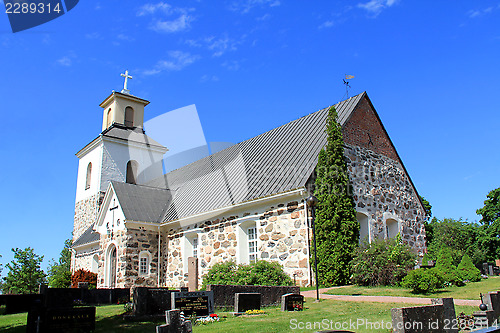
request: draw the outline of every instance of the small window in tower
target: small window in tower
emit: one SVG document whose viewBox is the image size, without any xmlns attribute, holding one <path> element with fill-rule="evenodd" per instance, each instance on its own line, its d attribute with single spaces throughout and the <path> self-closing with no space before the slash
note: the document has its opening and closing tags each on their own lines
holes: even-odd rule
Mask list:
<svg viewBox="0 0 500 333">
<path fill-rule="evenodd" d="M 89 163 L 87 169 L 86 177 L 86 181 L 85 190 L 89 189 L 91 184 L 91 177 L 92 163 Z"/>
<path fill-rule="evenodd" d="M 127 163 L 126 182 L 127 183 L 131 184 L 135 184 L 137 183 L 137 179 L 138 163 L 135 161 L 132 160 Z"/>
<path fill-rule="evenodd" d="M 129 127 L 133 127 L 134 119 L 134 111 L 132 107 L 128 106 L 125 109 L 125 126 Z"/>
<path fill-rule="evenodd" d="M 107 113 L 106 126 L 106 128 L 109 128 L 112 124 L 112 111 L 110 107 Z"/>
</svg>

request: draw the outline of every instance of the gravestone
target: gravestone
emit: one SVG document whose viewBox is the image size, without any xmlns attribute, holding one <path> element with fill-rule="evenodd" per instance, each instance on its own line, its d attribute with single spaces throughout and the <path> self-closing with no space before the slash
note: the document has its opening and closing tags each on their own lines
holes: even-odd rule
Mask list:
<svg viewBox="0 0 500 333">
<path fill-rule="evenodd" d="M 261 293 L 235 293 L 235 298 L 234 313 L 243 313 L 249 310 L 260 310 L 261 304 Z"/>
<path fill-rule="evenodd" d="M 399 308 L 395 308 L 391 309 L 392 327 L 394 333 L 439 333 L 446 332 L 444 329 L 446 323 L 444 321 L 444 305 L 427 305 L 425 306 Z"/>
<path fill-rule="evenodd" d="M 453 298 L 431 298 L 431 303 L 435 305 L 443 305 L 443 316 L 445 327 L 444 332 L 453 333 L 458 333 L 458 329 L 456 324 L 456 316 Z"/>
<path fill-rule="evenodd" d="M 482 274 L 487 275 L 489 275 L 489 264 L 487 263 L 483 263 L 482 266 Z"/>
<path fill-rule="evenodd" d="M 493 271 L 494 264 L 492 263 L 488 263 L 488 274 L 492 276 L 494 275 L 494 269 Z"/>
<path fill-rule="evenodd" d="M 87 282 L 78 282 L 78 286 L 77 287 L 81 289 L 88 289 L 89 287 L 89 283 Z"/>
<path fill-rule="evenodd" d="M 177 290 L 170 290 L 167 288 L 158 288 L 136 287 L 133 291 L 133 316 L 146 316 L 164 314 L 166 310 L 170 310 L 172 308 L 171 305 L 172 293 L 179 291 Z"/>
<path fill-rule="evenodd" d="M 281 311 L 297 311 L 295 310 L 301 311 L 303 310 L 304 298 L 304 296 L 297 294 L 290 293 L 288 294 L 282 295 L 281 300 Z"/>
<path fill-rule="evenodd" d="M 198 288 L 198 258 L 194 257 L 189 257 L 188 260 L 188 291 L 192 292 L 197 290 Z"/>
<path fill-rule="evenodd" d="M 74 308 L 70 307 L 56 308 L 45 308 L 40 303 L 38 307 L 33 308 L 28 312 L 26 332 L 31 333 L 89 333 L 95 331 L 95 317 L 96 307 L 80 307 Z"/>
<path fill-rule="evenodd" d="M 478 328 L 484 328 L 493 325 L 496 318 L 493 310 L 488 310 L 484 311 L 479 311 L 473 312 L 474 322 L 475 327 Z"/>
<path fill-rule="evenodd" d="M 161 325 L 156 327 L 156 333 L 192 333 L 192 325 L 191 321 L 183 319 L 180 314 L 181 311 L 179 309 L 170 310 L 166 311 L 166 325 Z"/>
<path fill-rule="evenodd" d="M 199 316 L 207 316 L 214 313 L 214 306 L 213 291 L 198 291 L 196 292 L 176 292 L 172 293 L 171 298 L 171 305 L 172 309 L 178 309 L 183 312 L 186 317 L 194 315 Z"/>
<path fill-rule="evenodd" d="M 496 318 L 500 317 L 500 295 L 496 292 L 488 292 L 488 294 L 481 294 L 481 299 L 483 304 L 487 305 L 487 310 L 492 310 L 494 313 L 495 318 Z"/>
</svg>

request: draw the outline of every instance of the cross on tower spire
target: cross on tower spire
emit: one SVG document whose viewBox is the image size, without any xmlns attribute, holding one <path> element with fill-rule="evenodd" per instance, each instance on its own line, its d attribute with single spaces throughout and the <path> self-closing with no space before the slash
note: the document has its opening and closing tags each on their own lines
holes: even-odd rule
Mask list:
<svg viewBox="0 0 500 333">
<path fill-rule="evenodd" d="M 125 73 L 120 74 L 121 76 L 125 78 L 124 84 L 124 88 L 122 89 L 121 93 L 130 94 L 130 91 L 127 86 L 128 86 L 128 79 L 132 79 L 134 78 L 130 75 L 129 74 L 127 69 L 125 72 Z"/>
</svg>

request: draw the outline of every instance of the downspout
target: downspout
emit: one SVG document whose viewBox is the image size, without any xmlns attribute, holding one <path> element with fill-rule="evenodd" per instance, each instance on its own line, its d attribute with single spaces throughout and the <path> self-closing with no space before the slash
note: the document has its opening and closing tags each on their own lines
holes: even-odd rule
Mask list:
<svg viewBox="0 0 500 333">
<path fill-rule="evenodd" d="M 306 235 L 306 242 L 308 251 L 307 270 L 308 268 L 309 278 L 309 284 L 311 287 L 312 283 L 312 275 L 310 261 L 310 254 L 311 256 L 310 249 L 310 244 L 309 221 L 307 203 L 307 196 L 304 200 L 304 212 L 306 227 L 307 232 Z"/>
<path fill-rule="evenodd" d="M 158 253 L 157 272 L 157 286 L 159 289 L 160 285 L 160 267 L 161 259 L 160 261 L 161 255 L 161 237 L 160 226 L 158 226 Z"/>
</svg>

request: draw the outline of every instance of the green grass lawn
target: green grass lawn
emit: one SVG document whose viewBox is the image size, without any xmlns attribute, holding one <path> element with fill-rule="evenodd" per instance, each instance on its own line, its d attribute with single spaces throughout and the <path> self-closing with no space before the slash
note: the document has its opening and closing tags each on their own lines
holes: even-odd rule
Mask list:
<svg viewBox="0 0 500 333">
<path fill-rule="evenodd" d="M 398 287 L 373 287 L 351 286 L 347 286 L 340 288 L 336 288 L 326 292 L 327 294 L 338 295 L 355 295 L 378 296 L 397 296 L 434 298 L 451 297 L 457 299 L 474 299 L 479 300 L 480 293 L 486 293 L 490 291 L 495 291 L 500 290 L 500 277 L 490 277 L 490 278 L 482 280 L 478 282 L 471 282 L 462 287 L 452 286 L 434 293 L 422 295 L 416 294 L 412 294 L 409 289 Z"/>
<path fill-rule="evenodd" d="M 194 327 L 194 332 L 288 332 L 292 331 L 305 332 L 313 332 L 327 327 L 314 326 L 310 329 L 300 329 L 292 330 L 295 326 L 300 327 L 301 323 L 314 325 L 314 322 L 331 325 L 331 323 L 355 322 L 359 321 L 377 323 L 386 323 L 391 321 L 390 309 L 394 307 L 403 307 L 408 305 L 393 303 L 345 302 L 333 300 L 324 300 L 320 303 L 313 303 L 313 298 L 308 298 L 305 307 L 305 311 L 299 312 L 281 312 L 278 307 L 265 308 L 265 315 L 233 317 L 230 313 L 217 313 L 222 317 L 226 317 L 220 322 Z M 154 322 L 136 322 L 124 321 L 121 315 L 125 312 L 122 305 L 97 306 L 96 315 L 96 332 L 119 333 L 130 333 L 155 332 L 155 326 L 164 323 L 164 319 Z M 0 315 L 0 332 L 11 333 L 18 333 L 25 332 L 27 314 Z M 352 331 L 359 332 L 389 332 L 388 328 L 379 330 L 361 325 Z M 463 311 L 469 314 L 475 311 L 475 307 L 461 306 L 456 306 L 457 313 Z"/>
</svg>

